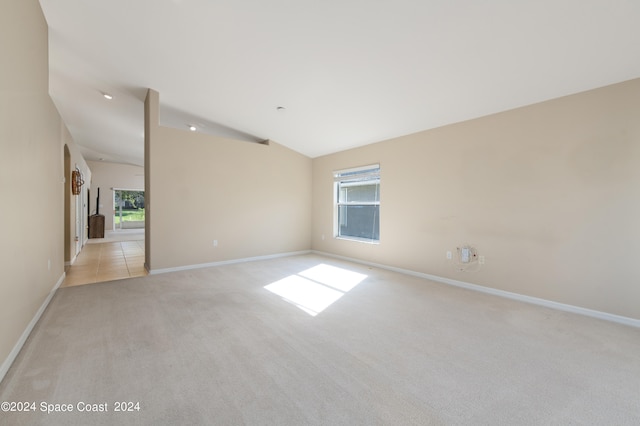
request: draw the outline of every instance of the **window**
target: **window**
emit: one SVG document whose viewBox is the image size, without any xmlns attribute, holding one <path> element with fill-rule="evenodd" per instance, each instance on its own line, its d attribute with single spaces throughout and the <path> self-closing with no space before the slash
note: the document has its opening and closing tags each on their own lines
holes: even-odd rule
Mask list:
<svg viewBox="0 0 640 426">
<path fill-rule="evenodd" d="M 335 196 L 334 221 L 334 233 L 335 237 L 368 242 L 379 242 L 380 204 L 380 168 L 378 164 L 334 172 L 334 191 Z"/>
</svg>

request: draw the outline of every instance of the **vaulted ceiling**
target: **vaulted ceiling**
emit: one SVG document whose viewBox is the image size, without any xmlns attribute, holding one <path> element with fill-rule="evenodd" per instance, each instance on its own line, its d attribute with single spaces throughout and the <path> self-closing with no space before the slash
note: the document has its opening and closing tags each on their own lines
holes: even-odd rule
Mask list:
<svg viewBox="0 0 640 426">
<path fill-rule="evenodd" d="M 374 0 L 40 0 L 49 27 L 51 96 L 85 158 L 143 165 L 143 102 L 147 87 L 160 92 L 161 124 L 186 129 L 192 124 L 205 133 L 228 135 L 237 130 L 237 139 L 270 139 L 306 155 L 314 157 L 619 82 L 640 77 L 640 2 L 635 0 Z M 103 93 L 112 94 L 113 100 L 105 100 Z"/>
</svg>

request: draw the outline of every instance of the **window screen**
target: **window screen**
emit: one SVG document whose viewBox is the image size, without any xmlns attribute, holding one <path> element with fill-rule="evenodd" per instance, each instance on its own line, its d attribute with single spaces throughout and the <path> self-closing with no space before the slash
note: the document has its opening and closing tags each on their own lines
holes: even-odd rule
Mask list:
<svg viewBox="0 0 640 426">
<path fill-rule="evenodd" d="M 374 242 L 379 242 L 380 204 L 380 165 L 374 165 L 334 172 L 335 202 L 335 237 Z"/>
</svg>

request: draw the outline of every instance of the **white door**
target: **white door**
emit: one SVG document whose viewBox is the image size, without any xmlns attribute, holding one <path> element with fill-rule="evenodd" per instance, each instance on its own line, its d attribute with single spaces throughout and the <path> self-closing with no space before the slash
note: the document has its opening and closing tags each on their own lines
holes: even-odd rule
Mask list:
<svg viewBox="0 0 640 426">
<path fill-rule="evenodd" d="M 75 229 L 76 227 L 75 236 L 75 256 L 81 251 L 82 225 L 82 203 L 81 196 L 79 195 L 74 197 L 75 199 L 76 214 L 75 221 Z"/>
</svg>

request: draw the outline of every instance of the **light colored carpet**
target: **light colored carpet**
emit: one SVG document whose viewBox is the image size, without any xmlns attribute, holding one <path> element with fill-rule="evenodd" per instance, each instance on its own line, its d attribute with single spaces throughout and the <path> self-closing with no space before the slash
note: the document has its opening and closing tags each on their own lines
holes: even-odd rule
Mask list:
<svg viewBox="0 0 640 426">
<path fill-rule="evenodd" d="M 34 401 L 36 413 L 0 413 L 1 425 L 97 425 L 120 424 L 169 425 L 183 424 L 232 425 L 636 425 L 640 424 L 640 330 L 620 325 L 460 289 L 405 275 L 313 255 L 306 255 L 59 289 L 0 387 L 0 401 Z M 44 414 L 40 403 L 72 404 L 75 412 Z M 78 413 L 78 402 L 107 404 L 108 413 Z M 125 413 L 112 412 L 117 401 L 139 402 L 140 411 Z"/>
</svg>

